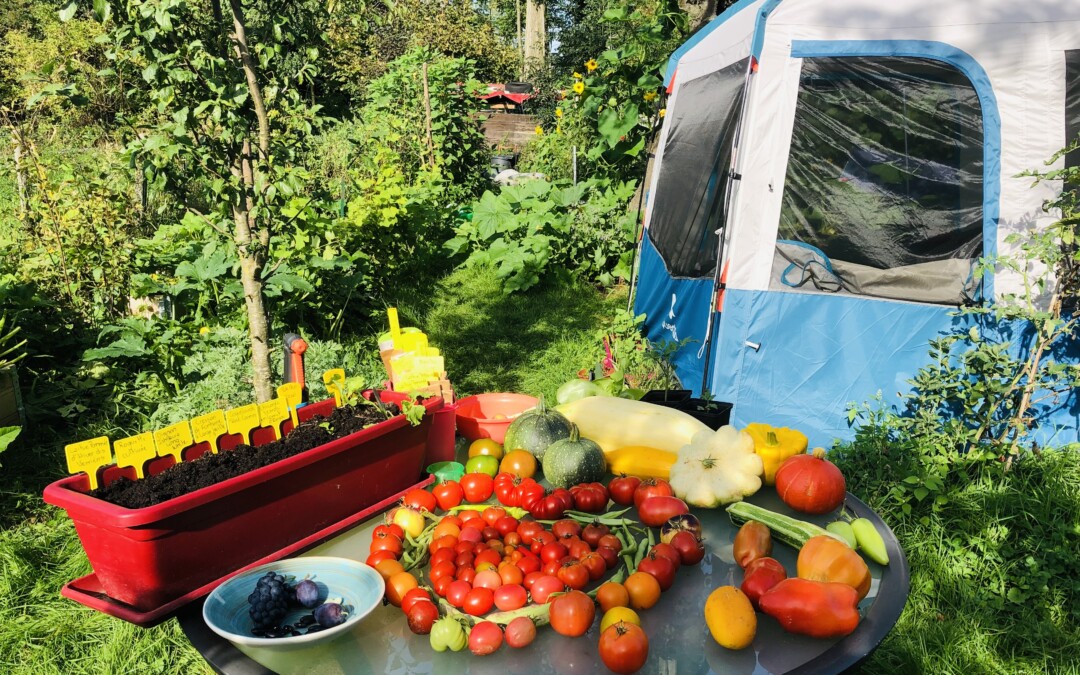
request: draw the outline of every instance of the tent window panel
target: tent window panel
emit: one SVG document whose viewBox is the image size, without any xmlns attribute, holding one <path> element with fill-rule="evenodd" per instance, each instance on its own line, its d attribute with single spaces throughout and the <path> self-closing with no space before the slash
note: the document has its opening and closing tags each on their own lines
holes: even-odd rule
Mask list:
<svg viewBox="0 0 1080 675">
<path fill-rule="evenodd" d="M 723 225 L 728 178 L 734 139 L 739 122 L 748 65 L 748 58 L 681 85 L 663 154 L 648 233 L 672 276 L 694 278 L 711 277 L 715 269 L 719 239 L 716 232 Z"/>
<path fill-rule="evenodd" d="M 1077 142 L 1080 137 L 1080 50 L 1065 51 L 1066 59 L 1066 102 L 1065 115 L 1067 143 L 1071 145 Z M 1080 148 L 1066 154 L 1066 167 L 1080 167 Z"/>
<path fill-rule="evenodd" d="M 983 225 L 983 130 L 981 108 L 976 91 L 963 74 L 951 65 L 932 59 L 881 57 L 804 58 L 784 194 L 779 238 L 811 245 L 830 261 L 850 292 L 938 303 L 944 298 L 959 299 L 967 278 L 965 261 L 981 256 Z M 952 289 L 922 294 L 911 281 L 930 272 L 951 276 L 961 269 Z"/>
</svg>

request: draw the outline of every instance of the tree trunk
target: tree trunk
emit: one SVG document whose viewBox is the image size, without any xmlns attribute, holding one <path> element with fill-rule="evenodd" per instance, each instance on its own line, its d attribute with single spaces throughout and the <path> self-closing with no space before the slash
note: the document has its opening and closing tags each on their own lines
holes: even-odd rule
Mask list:
<svg viewBox="0 0 1080 675">
<path fill-rule="evenodd" d="M 677 0 L 678 7 L 687 14 L 688 31 L 692 34 L 714 18 L 721 7 L 725 8 L 731 4 L 731 0 L 695 0 Z"/>
<path fill-rule="evenodd" d="M 246 194 L 233 204 L 234 237 L 241 263 L 241 280 L 248 317 L 254 378 L 253 382 L 257 400 L 261 402 L 269 400 L 273 397 L 269 356 L 269 332 L 263 292 L 262 272 L 265 264 L 267 247 L 260 240 L 264 233 L 255 229 L 251 212 L 252 202 L 250 196 L 254 187 L 251 157 L 251 146 L 249 141 L 245 141 L 239 169 L 234 169 L 242 178 Z"/>
<path fill-rule="evenodd" d="M 16 175 L 18 202 L 18 217 L 21 218 L 25 217 L 28 206 L 28 178 L 26 168 L 23 161 L 23 156 L 25 153 L 22 136 L 17 133 L 13 133 L 14 157 L 14 167 Z"/>
<path fill-rule="evenodd" d="M 256 399 L 261 402 L 271 399 L 274 394 L 271 378 L 268 318 L 266 312 L 262 275 L 269 246 L 270 234 L 268 225 L 259 226 L 253 215 L 254 199 L 258 175 L 270 156 L 270 127 L 254 62 L 247 44 L 243 13 L 240 0 L 228 0 L 233 16 L 233 30 L 231 38 L 245 75 L 258 128 L 258 158 L 254 159 L 250 141 L 245 139 L 239 165 L 233 168 L 234 174 L 238 174 L 244 187 L 243 195 L 233 204 L 234 236 L 241 262 L 241 278 L 248 318 Z"/>
<path fill-rule="evenodd" d="M 524 59 L 525 59 L 524 70 L 526 77 L 530 77 L 544 67 L 546 60 L 546 52 L 547 48 L 545 15 L 546 7 L 543 0 L 526 0 Z"/>
</svg>

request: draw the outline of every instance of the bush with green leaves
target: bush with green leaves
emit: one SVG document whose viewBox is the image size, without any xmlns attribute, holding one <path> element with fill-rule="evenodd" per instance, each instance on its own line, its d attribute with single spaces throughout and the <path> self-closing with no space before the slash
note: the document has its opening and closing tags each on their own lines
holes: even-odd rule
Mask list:
<svg viewBox="0 0 1080 675">
<path fill-rule="evenodd" d="M 592 180 L 573 185 L 553 183 L 539 178 L 502 188 L 497 194 L 488 190 L 472 207 L 472 218 L 458 224 L 455 237 L 445 244 L 454 255 L 467 254 L 465 265 L 494 265 L 506 293 L 528 289 L 537 283 L 544 274 L 553 268 L 563 268 L 589 282 L 610 285 L 618 278 L 628 278 L 630 258 L 634 243 L 634 214 L 627 211 L 627 204 L 634 191 L 634 183 L 614 183 Z"/>
</svg>

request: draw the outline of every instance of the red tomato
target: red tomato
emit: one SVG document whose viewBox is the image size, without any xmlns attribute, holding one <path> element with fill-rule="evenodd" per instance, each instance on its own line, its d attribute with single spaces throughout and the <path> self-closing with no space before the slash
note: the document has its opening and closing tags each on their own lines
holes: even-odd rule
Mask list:
<svg viewBox="0 0 1080 675">
<path fill-rule="evenodd" d="M 431 602 L 431 598 L 429 594 L 425 589 L 419 588 L 413 588 L 406 592 L 402 599 L 401 606 L 402 611 L 407 615 L 414 603 L 424 601 Z"/>
<path fill-rule="evenodd" d="M 705 551 L 702 540 L 689 531 L 682 531 L 675 534 L 669 542 L 679 553 L 681 561 L 683 565 L 696 565 L 703 559 Z"/>
<path fill-rule="evenodd" d="M 512 546 L 516 547 L 522 544 L 521 536 L 520 536 L 517 531 L 507 533 L 504 537 L 504 543 L 508 546 Z"/>
<path fill-rule="evenodd" d="M 526 588 L 519 584 L 505 584 L 494 591 L 494 605 L 501 611 L 512 611 L 524 607 L 528 600 Z"/>
<path fill-rule="evenodd" d="M 429 563 L 432 568 L 442 562 L 447 561 L 453 564 L 457 555 L 453 549 L 441 549 L 432 553 Z"/>
<path fill-rule="evenodd" d="M 371 543 L 370 550 L 373 553 L 379 551 L 390 551 L 395 557 L 400 557 L 403 548 L 401 539 L 392 534 L 386 533 L 379 535 L 375 535 Z"/>
<path fill-rule="evenodd" d="M 464 581 L 470 584 L 470 586 L 475 577 L 476 571 L 473 567 L 459 567 L 455 575 L 455 579 Z"/>
<path fill-rule="evenodd" d="M 476 624 L 469 633 L 468 646 L 471 652 L 476 655 L 488 655 L 498 650 L 501 646 L 503 642 L 503 634 L 498 625 L 490 621 L 483 621 Z"/>
<path fill-rule="evenodd" d="M 539 570 L 526 573 L 522 583 L 526 590 L 531 592 L 534 582 L 545 575 Z"/>
<path fill-rule="evenodd" d="M 567 518 L 559 520 L 552 525 L 551 530 L 554 535 L 560 539 L 567 539 L 580 535 L 582 530 L 581 525 L 572 519 Z"/>
<path fill-rule="evenodd" d="M 437 505 L 436 497 L 431 493 L 421 488 L 415 488 L 405 493 L 402 501 L 407 506 L 419 511 L 424 510 L 434 512 Z"/>
<path fill-rule="evenodd" d="M 787 577 L 786 571 L 780 562 L 770 557 L 760 557 L 749 563 L 744 572 L 744 578 L 740 588 L 749 599 L 754 608 L 758 610 L 760 597 Z"/>
<path fill-rule="evenodd" d="M 662 543 L 658 543 L 650 550 L 655 551 L 656 555 L 664 557 L 670 560 L 678 567 L 682 564 L 681 558 L 678 551 L 674 547 L 669 544 Z"/>
<path fill-rule="evenodd" d="M 406 614 L 409 627 L 414 634 L 424 635 L 429 634 L 433 623 L 438 619 L 439 615 L 438 609 L 434 603 L 429 600 L 415 603 Z"/>
<path fill-rule="evenodd" d="M 440 484 L 433 489 L 433 493 L 439 508 L 445 511 L 460 505 L 464 496 L 463 490 L 457 481 L 449 480 Z"/>
<path fill-rule="evenodd" d="M 378 536 L 382 533 L 394 534 L 396 536 L 400 539 L 404 540 L 404 532 L 400 525 L 392 523 L 388 523 L 386 524 L 381 524 L 374 528 L 373 536 Z"/>
<path fill-rule="evenodd" d="M 552 542 L 543 546 L 540 552 L 540 557 L 542 562 L 546 563 L 560 560 L 568 554 L 568 549 L 562 544 L 558 542 Z"/>
<path fill-rule="evenodd" d="M 621 541 L 614 534 L 607 534 L 602 536 L 595 545 L 596 548 L 604 547 L 613 549 L 617 553 L 621 551 L 622 547 Z"/>
<path fill-rule="evenodd" d="M 581 564 L 587 569 L 591 582 L 600 579 L 608 569 L 606 561 L 599 553 L 588 553 L 580 559 Z"/>
<path fill-rule="evenodd" d="M 581 538 L 594 548 L 600 545 L 600 540 L 606 536 L 611 537 L 617 544 L 618 540 L 616 536 L 610 534 L 610 528 L 606 525 L 598 523 L 591 523 L 582 530 Z"/>
<path fill-rule="evenodd" d="M 521 537 L 522 543 L 530 546 L 536 534 L 544 530 L 543 526 L 538 522 L 531 520 L 524 520 L 519 522 L 517 532 Z"/>
<path fill-rule="evenodd" d="M 500 553 L 492 549 L 486 549 L 475 556 L 475 565 L 484 562 L 488 562 L 496 566 L 502 561 L 502 557 Z"/>
<path fill-rule="evenodd" d="M 536 533 L 530 546 L 530 551 L 539 556 L 540 551 L 545 545 L 556 541 L 555 535 L 546 530 L 542 530 Z"/>
<path fill-rule="evenodd" d="M 474 544 L 483 540 L 482 529 L 470 524 L 462 527 L 458 536 L 459 542 L 466 542 L 472 544 Z"/>
<path fill-rule="evenodd" d="M 576 559 L 562 564 L 557 573 L 558 579 L 571 589 L 580 590 L 587 586 L 590 579 L 590 571 Z"/>
<path fill-rule="evenodd" d="M 677 568 L 676 564 L 668 559 L 658 555 L 654 551 L 650 551 L 643 559 L 636 570 L 649 574 L 656 579 L 660 586 L 661 591 L 665 591 L 669 589 L 674 582 Z"/>
<path fill-rule="evenodd" d="M 521 616 L 514 619 L 506 626 L 504 637 L 507 645 L 512 648 L 522 648 L 527 646 L 535 640 L 536 634 L 536 624 L 528 617 Z"/>
<path fill-rule="evenodd" d="M 544 498 L 545 492 L 544 487 L 531 478 L 525 478 L 517 487 L 517 497 L 519 506 L 531 512 L 533 504 L 539 499 Z"/>
<path fill-rule="evenodd" d="M 488 527 L 494 527 L 497 522 L 502 518 L 507 516 L 506 510 L 501 507 L 493 507 L 495 506 L 486 508 L 481 512 L 481 516 Z"/>
<path fill-rule="evenodd" d="M 638 506 L 638 511 L 641 522 L 649 527 L 659 527 L 673 517 L 689 513 L 689 508 L 685 502 L 675 496 L 652 496 L 644 499 Z"/>
<path fill-rule="evenodd" d="M 551 626 L 558 634 L 570 637 L 578 637 L 584 634 L 592 624 L 595 617 L 595 607 L 592 598 L 579 590 L 573 590 L 565 594 L 558 596 L 551 602 L 550 615 Z"/>
<path fill-rule="evenodd" d="M 498 540 L 501 536 L 499 531 L 495 527 L 488 526 L 483 529 L 482 534 L 484 542 L 489 542 L 493 540 Z"/>
<path fill-rule="evenodd" d="M 492 477 L 486 474 L 480 473 L 470 473 L 464 475 L 461 479 L 460 484 L 463 491 L 465 500 L 471 503 L 479 503 L 485 501 L 492 496 L 494 489 L 494 483 Z"/>
<path fill-rule="evenodd" d="M 589 483 L 575 486 L 569 490 L 574 498 L 575 509 L 590 513 L 599 513 L 603 512 L 607 505 L 609 497 L 608 489 L 599 483 Z"/>
<path fill-rule="evenodd" d="M 553 593 L 565 590 L 565 584 L 555 576 L 547 575 L 543 575 L 533 580 L 530 591 L 533 601 L 539 604 L 547 603 L 549 596 Z"/>
<path fill-rule="evenodd" d="M 470 567 L 474 565 L 475 561 L 475 554 L 470 551 L 466 551 L 457 555 L 454 561 L 456 567 Z"/>
<path fill-rule="evenodd" d="M 605 546 L 601 546 L 596 549 L 595 553 L 601 557 L 609 570 L 615 567 L 619 561 L 618 551 L 614 549 Z"/>
<path fill-rule="evenodd" d="M 431 566 L 428 572 L 429 579 L 433 584 L 441 578 L 444 577 L 448 577 L 453 578 L 456 572 L 457 568 L 454 562 L 444 561 Z"/>
<path fill-rule="evenodd" d="M 453 576 L 444 576 L 432 582 L 432 587 L 435 593 L 441 597 L 445 597 L 449 587 L 454 581 Z"/>
<path fill-rule="evenodd" d="M 620 621 L 610 626 L 602 633 L 599 643 L 599 652 L 601 659 L 608 668 L 616 673 L 623 674 L 635 673 L 643 667 L 647 660 L 649 647 L 646 633 L 641 627 L 627 622 Z"/>
<path fill-rule="evenodd" d="M 494 479 L 494 493 L 498 501 L 503 505 L 509 507 L 515 507 L 520 506 L 520 494 L 518 490 L 520 483 L 520 479 L 508 472 L 499 472 Z"/>
<path fill-rule="evenodd" d="M 493 591 L 502 585 L 501 577 L 497 571 L 493 570 L 485 570 L 476 573 L 472 583 L 475 588 L 486 588 Z"/>
<path fill-rule="evenodd" d="M 636 508 L 640 509 L 642 501 L 648 497 L 659 496 L 673 496 L 673 492 L 669 483 L 662 479 L 648 478 L 640 483 L 634 491 L 633 502 Z"/>
<path fill-rule="evenodd" d="M 470 582 L 459 580 L 455 580 L 448 586 L 446 594 L 446 600 L 453 606 L 459 609 L 463 607 L 466 597 L 472 589 Z"/>
<path fill-rule="evenodd" d="M 472 510 L 464 510 L 458 514 L 463 528 L 467 522 L 468 523 L 474 520 L 478 520 L 481 518 L 479 512 Z M 473 523 L 474 527 L 477 523 Z"/>
<path fill-rule="evenodd" d="M 387 550 L 382 550 L 380 551 L 376 551 L 370 554 L 366 560 L 366 564 L 374 568 L 381 560 L 392 559 L 396 560 L 398 556 Z"/>
<path fill-rule="evenodd" d="M 541 570 L 545 575 L 557 576 L 558 572 L 562 565 L 562 559 L 557 560 L 553 560 L 544 564 Z"/>
<path fill-rule="evenodd" d="M 531 556 L 524 556 L 515 562 L 515 565 L 526 575 L 537 572 L 541 569 L 542 565 L 541 561 L 535 556 L 529 555 Z"/>
<path fill-rule="evenodd" d="M 568 555 L 576 559 L 580 559 L 585 555 L 592 552 L 592 548 L 586 542 L 579 539 L 573 539 L 567 545 Z"/>
<path fill-rule="evenodd" d="M 612 479 L 609 483 L 608 488 L 611 500 L 620 505 L 625 506 L 631 505 L 634 501 L 634 492 L 641 483 L 641 479 L 634 476 L 621 475 Z"/>
<path fill-rule="evenodd" d="M 480 616 L 489 612 L 494 605 L 494 597 L 493 592 L 490 588 L 476 587 L 470 590 L 465 597 L 461 608 L 467 613 L 474 616 Z"/>
<path fill-rule="evenodd" d="M 455 547 L 459 544 L 457 537 L 450 535 L 445 535 L 433 540 L 429 548 L 429 553 L 433 555 L 442 550 L 448 550 L 453 554 Z"/>
</svg>

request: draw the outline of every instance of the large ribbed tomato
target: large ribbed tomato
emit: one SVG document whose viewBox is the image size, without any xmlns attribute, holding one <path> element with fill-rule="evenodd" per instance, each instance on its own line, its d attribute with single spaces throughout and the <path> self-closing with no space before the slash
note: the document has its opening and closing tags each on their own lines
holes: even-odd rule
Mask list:
<svg viewBox="0 0 1080 675">
<path fill-rule="evenodd" d="M 778 494 L 785 504 L 801 513 L 822 514 L 835 510 L 843 503 L 846 493 L 846 483 L 843 475 L 835 465 L 826 459 L 824 449 L 816 448 L 813 454 L 801 454 L 790 457 L 777 469 L 775 486 Z"/>
</svg>

